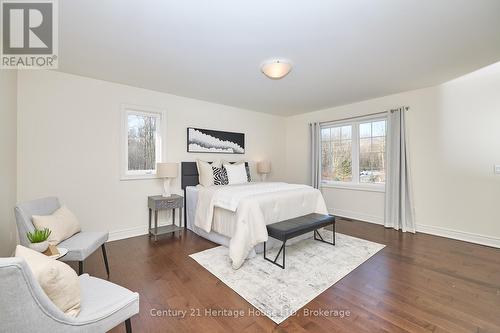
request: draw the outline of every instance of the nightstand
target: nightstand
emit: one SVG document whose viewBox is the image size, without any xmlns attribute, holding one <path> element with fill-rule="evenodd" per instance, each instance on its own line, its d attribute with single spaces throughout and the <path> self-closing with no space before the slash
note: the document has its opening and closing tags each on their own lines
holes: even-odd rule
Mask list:
<svg viewBox="0 0 500 333">
<path fill-rule="evenodd" d="M 148 196 L 149 220 L 149 236 L 153 235 L 156 242 L 158 234 L 159 235 L 170 233 L 183 230 L 183 216 L 182 212 L 184 205 L 183 197 L 177 194 L 173 194 L 169 197 L 164 197 L 160 195 L 156 196 Z M 172 225 L 158 227 L 158 210 L 172 210 Z M 178 207 L 179 211 L 179 224 L 178 227 L 175 223 L 175 211 Z M 154 227 L 152 227 L 152 216 L 154 210 Z"/>
</svg>

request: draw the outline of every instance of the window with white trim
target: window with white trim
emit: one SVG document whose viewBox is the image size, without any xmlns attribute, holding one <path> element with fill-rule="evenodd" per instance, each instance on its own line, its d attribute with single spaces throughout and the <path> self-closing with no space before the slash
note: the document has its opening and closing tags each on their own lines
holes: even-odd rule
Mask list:
<svg viewBox="0 0 500 333">
<path fill-rule="evenodd" d="M 122 111 L 123 123 L 123 139 L 122 178 L 128 179 L 145 178 L 153 178 L 156 174 L 156 163 L 161 161 L 162 151 L 162 138 L 163 112 L 139 107 L 124 106 Z"/>
<path fill-rule="evenodd" d="M 384 186 L 385 182 L 386 166 L 386 117 L 381 117 L 375 118 L 364 118 L 322 125 L 321 130 L 321 180 L 324 185 L 333 185 L 337 184 L 343 186 L 372 185 Z"/>
</svg>

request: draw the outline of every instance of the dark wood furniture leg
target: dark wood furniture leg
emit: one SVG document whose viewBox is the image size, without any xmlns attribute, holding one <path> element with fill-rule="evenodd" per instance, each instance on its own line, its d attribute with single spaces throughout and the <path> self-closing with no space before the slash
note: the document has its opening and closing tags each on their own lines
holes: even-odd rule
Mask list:
<svg viewBox="0 0 500 333">
<path fill-rule="evenodd" d="M 132 333 L 132 330 L 130 318 L 125 321 L 126 333 Z"/>
<path fill-rule="evenodd" d="M 107 274 L 108 278 L 109 278 L 110 273 L 108 261 L 107 256 L 105 245 L 106 244 L 102 244 L 101 247 L 104 261 Z"/>
<path fill-rule="evenodd" d="M 84 270 L 84 261 L 80 261 L 78 262 L 79 264 L 79 274 L 77 275 L 82 275 Z"/>
</svg>

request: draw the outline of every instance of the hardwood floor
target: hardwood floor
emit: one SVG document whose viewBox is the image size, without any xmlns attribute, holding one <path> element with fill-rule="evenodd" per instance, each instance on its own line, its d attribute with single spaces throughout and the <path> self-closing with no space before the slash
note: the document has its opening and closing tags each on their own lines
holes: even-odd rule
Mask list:
<svg viewBox="0 0 500 333">
<path fill-rule="evenodd" d="M 243 310 L 246 315 L 252 306 L 193 260 L 188 255 L 216 245 L 190 232 L 174 237 L 167 236 L 155 242 L 144 236 L 109 243 L 107 247 L 111 273 L 110 280 L 140 293 L 140 314 L 132 318 L 133 332 L 362 332 L 500 332 L 500 250 L 483 246 L 422 234 L 404 234 L 372 224 L 354 221 L 338 220 L 337 232 L 388 245 L 385 248 L 304 307 L 310 310 L 349 310 L 349 317 L 304 316 L 303 309 L 278 326 L 265 316 L 244 316 L 240 318 L 217 316 L 205 316 L 205 309 L 218 309 Z M 101 254 L 98 250 L 86 261 L 86 269 L 89 274 L 101 277 L 106 277 Z M 163 310 L 188 310 L 185 318 L 173 316 L 151 316 L 152 309 Z M 111 332 L 125 332 L 125 325 L 120 325 Z M 192 318 L 190 308 L 200 312 L 201 316 Z"/>
</svg>

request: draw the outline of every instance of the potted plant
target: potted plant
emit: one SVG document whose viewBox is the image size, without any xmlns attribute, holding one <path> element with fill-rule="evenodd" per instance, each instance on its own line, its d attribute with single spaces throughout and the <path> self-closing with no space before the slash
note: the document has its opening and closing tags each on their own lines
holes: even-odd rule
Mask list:
<svg viewBox="0 0 500 333">
<path fill-rule="evenodd" d="M 29 247 L 34 250 L 39 252 L 43 252 L 47 250 L 49 244 L 47 240 L 52 232 L 47 228 L 42 229 L 44 230 L 34 230 L 33 232 L 29 232 L 27 233 L 27 237 L 31 243 Z"/>
</svg>

